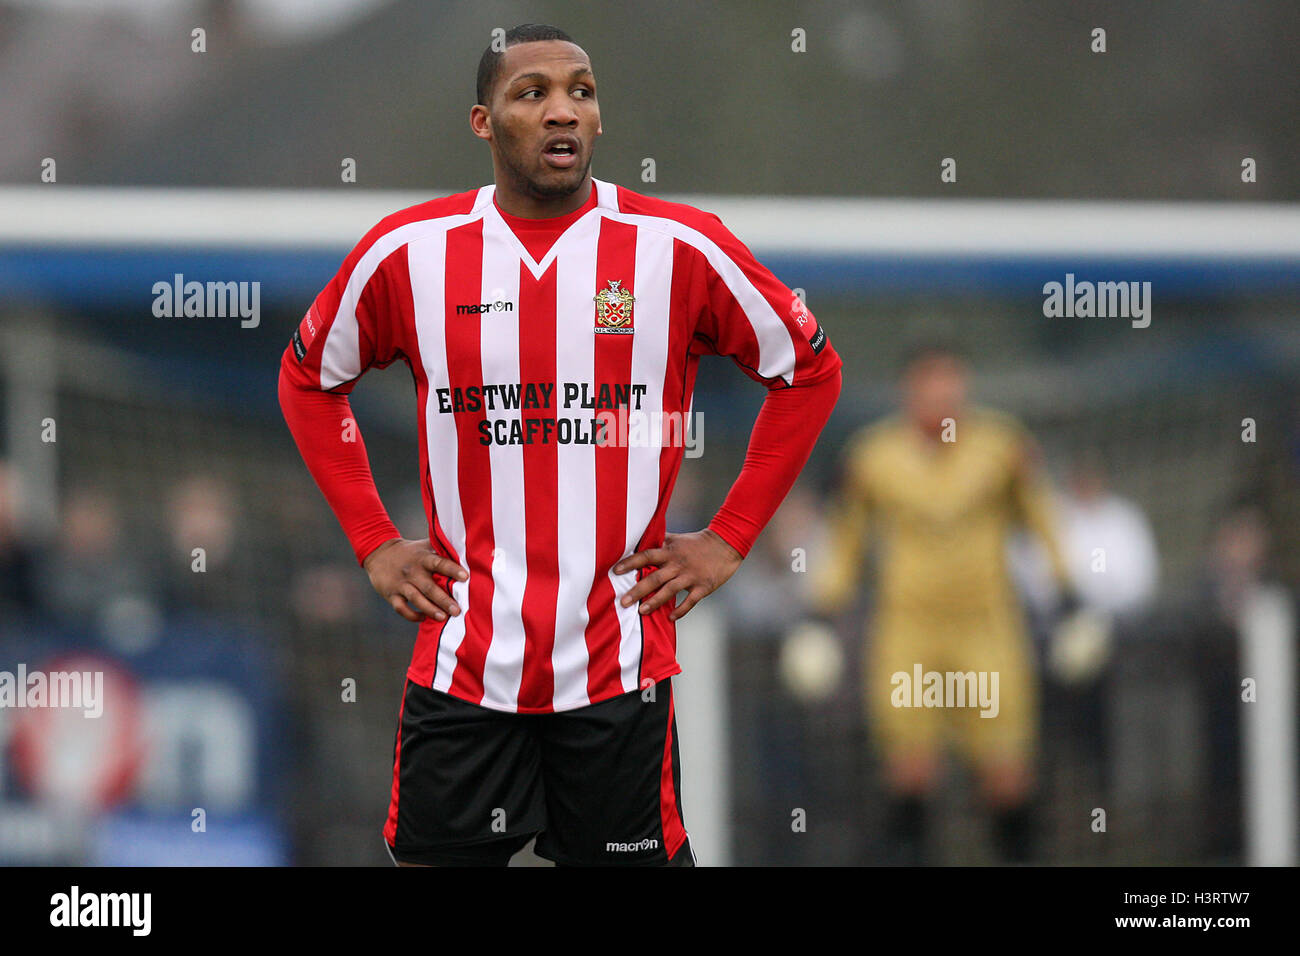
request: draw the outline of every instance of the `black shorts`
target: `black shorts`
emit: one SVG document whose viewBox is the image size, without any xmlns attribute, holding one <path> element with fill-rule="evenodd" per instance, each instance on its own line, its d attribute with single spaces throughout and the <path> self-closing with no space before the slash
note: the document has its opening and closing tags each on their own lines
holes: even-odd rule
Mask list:
<svg viewBox="0 0 1300 956">
<path fill-rule="evenodd" d="M 536 853 L 561 865 L 694 865 L 681 813 L 679 759 L 670 680 L 581 708 L 546 714 L 515 714 L 485 708 L 407 680 L 394 750 L 393 790 L 384 837 L 396 862 L 438 865 L 503 865 L 536 834 Z"/>
</svg>

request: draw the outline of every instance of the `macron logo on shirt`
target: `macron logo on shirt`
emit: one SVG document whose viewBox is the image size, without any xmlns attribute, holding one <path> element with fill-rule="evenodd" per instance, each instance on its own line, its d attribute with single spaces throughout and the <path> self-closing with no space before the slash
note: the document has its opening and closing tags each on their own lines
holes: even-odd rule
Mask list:
<svg viewBox="0 0 1300 956">
<path fill-rule="evenodd" d="M 515 303 L 508 301 L 498 300 L 491 302 L 457 304 L 456 309 L 456 315 L 479 314 L 493 312 L 513 312 Z"/>
</svg>

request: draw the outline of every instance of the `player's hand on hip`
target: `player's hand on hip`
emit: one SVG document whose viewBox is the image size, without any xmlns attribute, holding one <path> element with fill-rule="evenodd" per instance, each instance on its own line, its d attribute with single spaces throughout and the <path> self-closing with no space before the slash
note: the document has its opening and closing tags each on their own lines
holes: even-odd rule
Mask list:
<svg viewBox="0 0 1300 956">
<path fill-rule="evenodd" d="M 674 607 L 669 616 L 671 620 L 678 620 L 690 611 L 701 599 L 714 591 L 729 579 L 743 560 L 742 555 L 712 530 L 707 529 L 698 532 L 666 535 L 663 547 L 638 552 L 618 562 L 613 569 L 617 575 L 652 565 L 657 569 L 643 578 L 621 598 L 621 606 L 628 607 L 641 600 L 640 613 L 647 615 L 666 603 L 674 601 L 679 592 L 688 591 L 686 598 Z"/>
<path fill-rule="evenodd" d="M 382 544 L 366 557 L 363 565 L 376 592 L 388 602 L 398 614 L 412 622 L 420 622 L 427 616 L 439 621 L 461 614 L 461 609 L 447 592 L 433 579 L 436 574 L 464 582 L 468 576 L 466 570 L 448 558 L 441 556 L 431 549 L 429 540 L 412 540 L 394 538 Z"/>
</svg>

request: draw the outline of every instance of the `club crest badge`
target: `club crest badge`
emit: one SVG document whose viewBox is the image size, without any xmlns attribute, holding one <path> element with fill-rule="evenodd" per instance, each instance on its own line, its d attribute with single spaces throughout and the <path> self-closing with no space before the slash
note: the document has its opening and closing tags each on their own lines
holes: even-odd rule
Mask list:
<svg viewBox="0 0 1300 956">
<path fill-rule="evenodd" d="M 595 307 L 595 322 L 594 333 L 633 334 L 633 310 L 634 296 L 621 286 L 621 280 L 611 280 L 608 281 L 608 288 L 602 290 L 594 297 Z"/>
</svg>

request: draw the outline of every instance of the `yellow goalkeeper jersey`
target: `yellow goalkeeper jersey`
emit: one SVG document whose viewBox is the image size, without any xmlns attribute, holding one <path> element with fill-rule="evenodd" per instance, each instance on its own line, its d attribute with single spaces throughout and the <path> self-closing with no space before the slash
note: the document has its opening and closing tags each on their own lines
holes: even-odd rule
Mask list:
<svg viewBox="0 0 1300 956">
<path fill-rule="evenodd" d="M 896 413 L 856 433 L 848 448 L 845 479 L 830 521 L 830 548 L 813 579 L 814 602 L 823 610 L 834 612 L 848 603 L 856 587 L 869 540 L 875 542 L 878 560 L 877 612 L 944 616 L 1008 607 L 1016 600 L 1004 550 L 1008 535 L 1018 526 L 1028 526 L 1044 542 L 1058 583 L 1066 580 L 1066 573 L 1050 514 L 1050 499 L 1034 441 L 1020 423 L 1007 414 L 974 405 L 952 423 L 941 441 L 926 436 Z"/>
</svg>

